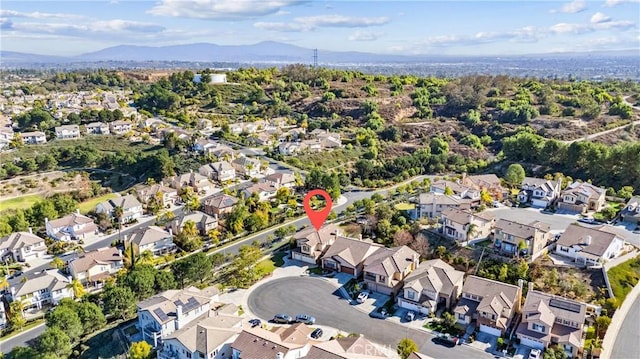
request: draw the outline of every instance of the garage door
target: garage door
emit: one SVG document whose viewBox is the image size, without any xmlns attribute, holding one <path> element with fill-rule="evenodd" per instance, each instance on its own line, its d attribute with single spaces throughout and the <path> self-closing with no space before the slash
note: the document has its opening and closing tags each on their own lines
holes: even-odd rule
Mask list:
<svg viewBox="0 0 640 359">
<path fill-rule="evenodd" d="M 403 308 L 410 310 L 418 311 L 418 306 L 415 304 L 409 302 L 403 301 L 405 300 L 400 299 L 400 306 Z"/>
<path fill-rule="evenodd" d="M 351 268 L 343 266 L 341 268 L 341 272 L 346 273 L 353 275 L 354 275 L 354 268 Z"/>
<path fill-rule="evenodd" d="M 501 335 L 501 331 L 498 329 L 487 326 L 482 324 L 481 326 L 480 324 L 480 331 L 484 332 L 485 333 L 497 336 L 499 336 Z"/>
<path fill-rule="evenodd" d="M 540 342 L 536 341 L 526 338 L 521 338 L 521 345 L 524 345 L 532 348 L 544 350 L 544 344 Z"/>
</svg>

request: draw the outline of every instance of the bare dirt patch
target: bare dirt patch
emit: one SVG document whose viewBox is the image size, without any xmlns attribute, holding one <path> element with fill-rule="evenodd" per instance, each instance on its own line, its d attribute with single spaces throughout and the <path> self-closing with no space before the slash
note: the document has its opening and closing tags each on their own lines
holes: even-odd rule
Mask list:
<svg viewBox="0 0 640 359">
<path fill-rule="evenodd" d="M 77 190 L 82 192 L 90 189 L 91 183 L 89 178 L 79 173 L 71 174 L 59 171 L 22 176 L 6 180 L 0 181 L 0 198 L 5 199 L 12 198 L 24 195 L 33 194 L 43 194 L 45 197 L 54 193 L 65 192 L 69 192 Z"/>
</svg>

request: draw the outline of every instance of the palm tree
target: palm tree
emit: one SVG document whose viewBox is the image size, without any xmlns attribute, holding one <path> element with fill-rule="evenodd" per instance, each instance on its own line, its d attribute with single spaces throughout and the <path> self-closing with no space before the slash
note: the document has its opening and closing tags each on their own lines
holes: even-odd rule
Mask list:
<svg viewBox="0 0 640 359">
<path fill-rule="evenodd" d="M 80 298 L 85 294 L 85 290 L 83 284 L 77 279 L 75 279 L 66 287 L 72 290 L 75 298 Z"/>
<path fill-rule="evenodd" d="M 64 268 L 65 264 L 64 261 L 57 257 L 50 262 L 50 265 L 55 268 L 60 270 Z"/>
<path fill-rule="evenodd" d="M 146 250 L 140 254 L 137 262 L 139 263 L 146 264 L 153 264 L 153 252 L 150 251 L 150 250 Z"/>
<path fill-rule="evenodd" d="M 0 276 L 0 290 L 4 289 L 9 287 L 9 284 L 5 276 Z"/>
<path fill-rule="evenodd" d="M 124 212 L 123 208 L 120 206 L 116 206 L 114 209 L 114 216 L 117 221 L 118 225 L 118 239 L 120 243 L 121 241 L 121 235 L 122 219 Z"/>
<path fill-rule="evenodd" d="M 477 225 L 472 223 L 468 226 L 466 234 L 466 240 L 468 241 L 472 238 L 477 234 Z"/>
<path fill-rule="evenodd" d="M 191 239 L 195 237 L 199 234 L 199 231 L 194 221 L 189 220 L 184 223 L 180 233 L 187 239 Z"/>
</svg>

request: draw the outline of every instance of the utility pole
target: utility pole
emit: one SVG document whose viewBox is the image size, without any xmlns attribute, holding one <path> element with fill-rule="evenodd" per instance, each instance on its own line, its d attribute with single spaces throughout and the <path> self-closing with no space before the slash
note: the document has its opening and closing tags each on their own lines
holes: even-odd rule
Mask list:
<svg viewBox="0 0 640 359">
<path fill-rule="evenodd" d="M 474 273 L 475 276 L 477 272 L 481 263 L 486 247 L 483 247 L 483 249 L 480 257 L 475 270 Z"/>
</svg>

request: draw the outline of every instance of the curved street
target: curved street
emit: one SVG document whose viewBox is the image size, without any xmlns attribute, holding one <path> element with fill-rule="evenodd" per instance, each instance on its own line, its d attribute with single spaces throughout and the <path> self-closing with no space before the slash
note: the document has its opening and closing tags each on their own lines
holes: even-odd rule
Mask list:
<svg viewBox="0 0 640 359">
<path fill-rule="evenodd" d="M 616 338 L 614 346 L 611 352 L 611 359 L 627 359 L 635 356 L 637 358 L 640 354 L 640 298 L 638 298 L 631 307 L 622 324 Z"/>
<path fill-rule="evenodd" d="M 247 300 L 249 310 L 263 320 L 271 319 L 275 313 L 284 313 L 293 316 L 300 314 L 308 314 L 315 317 L 317 324 L 337 328 L 343 331 L 363 334 L 372 341 L 395 349 L 401 339 L 408 337 L 417 343 L 421 352 L 435 358 L 489 358 L 494 355 L 463 345 L 449 348 L 432 343 L 434 336 L 429 333 L 414 329 L 390 321 L 372 318 L 367 314 L 359 310 L 340 297 L 335 286 L 320 278 L 308 277 L 288 277 L 269 281 L 255 288 L 250 294 Z"/>
</svg>

